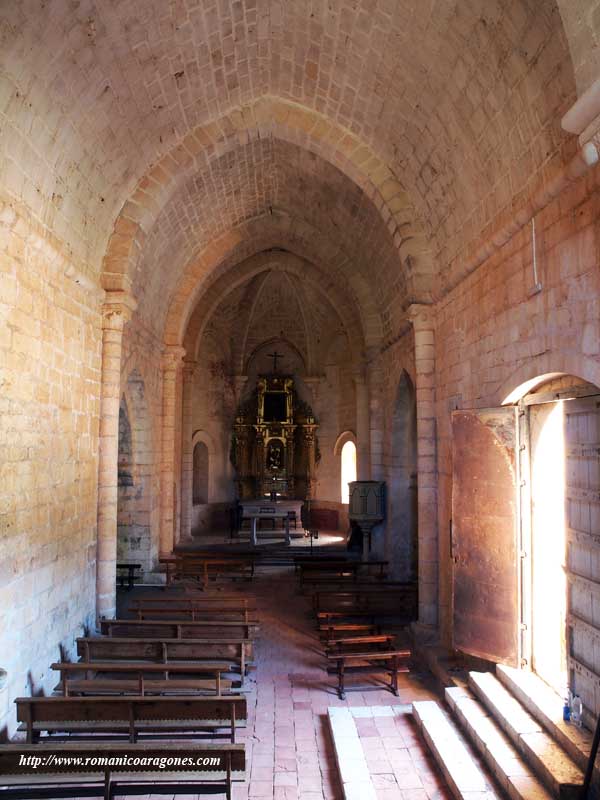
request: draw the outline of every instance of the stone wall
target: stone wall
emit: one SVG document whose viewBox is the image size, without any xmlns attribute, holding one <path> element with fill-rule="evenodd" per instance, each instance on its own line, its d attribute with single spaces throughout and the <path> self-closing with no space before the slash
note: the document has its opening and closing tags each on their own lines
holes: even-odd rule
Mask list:
<svg viewBox="0 0 600 800">
<path fill-rule="evenodd" d="M 436 337 L 439 506 L 440 613 L 443 634 L 448 638 L 451 631 L 451 566 L 448 535 L 451 512 L 451 411 L 456 408 L 481 408 L 498 406 L 525 381 L 547 373 L 564 372 L 600 385 L 600 289 L 598 219 L 600 212 L 600 171 L 596 170 L 563 194 L 536 217 L 537 265 L 541 291 L 535 294 L 532 261 L 532 229 L 527 226 L 490 259 L 446 296 L 438 306 Z"/>
<path fill-rule="evenodd" d="M 0 654 L 0 667 L 8 672 L 9 714 L 0 721 L 0 728 L 14 729 L 13 698 L 36 691 L 51 691 L 57 680 L 47 667 L 60 656 L 60 647 L 73 656 L 73 638 L 94 623 L 101 323 L 100 294 L 47 231 L 35 223 L 13 203 L 0 201 Z"/>
</svg>

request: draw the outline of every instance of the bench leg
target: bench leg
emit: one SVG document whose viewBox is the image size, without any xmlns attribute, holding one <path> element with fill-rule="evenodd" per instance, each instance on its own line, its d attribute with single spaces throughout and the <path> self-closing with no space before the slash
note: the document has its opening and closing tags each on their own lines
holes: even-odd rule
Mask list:
<svg viewBox="0 0 600 800">
<path fill-rule="evenodd" d="M 398 696 L 398 657 L 395 655 L 392 661 L 391 682 L 391 687 L 392 693 L 396 696 Z"/>
<path fill-rule="evenodd" d="M 111 779 L 110 771 L 107 769 L 105 773 L 104 800 L 113 800 L 113 789 Z"/>
<path fill-rule="evenodd" d="M 344 664 L 343 660 L 338 660 L 338 695 L 340 700 L 345 700 L 344 675 Z"/>
</svg>

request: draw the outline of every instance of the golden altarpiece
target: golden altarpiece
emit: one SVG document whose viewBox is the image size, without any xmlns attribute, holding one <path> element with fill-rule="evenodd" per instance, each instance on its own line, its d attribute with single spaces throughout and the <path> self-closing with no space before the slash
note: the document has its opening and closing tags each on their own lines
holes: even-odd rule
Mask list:
<svg viewBox="0 0 600 800">
<path fill-rule="evenodd" d="M 315 469 L 319 459 L 318 443 L 316 433 L 318 425 L 309 405 L 299 401 L 292 376 L 274 374 L 258 378 L 256 387 L 249 400 L 237 409 L 232 440 L 231 459 L 236 471 L 236 483 L 239 501 L 268 497 L 272 499 L 309 500 L 312 496 L 315 479 Z"/>
</svg>

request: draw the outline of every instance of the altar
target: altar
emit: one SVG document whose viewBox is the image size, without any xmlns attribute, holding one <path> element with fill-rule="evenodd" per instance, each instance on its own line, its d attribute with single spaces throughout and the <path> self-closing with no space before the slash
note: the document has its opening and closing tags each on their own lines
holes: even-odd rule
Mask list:
<svg viewBox="0 0 600 800">
<path fill-rule="evenodd" d="M 296 521 L 301 524 L 301 515 L 302 501 L 296 500 L 280 500 L 273 502 L 261 499 L 242 501 L 240 505 L 242 510 L 242 519 L 251 519 L 251 543 L 257 546 L 258 523 L 260 519 L 282 520 L 284 525 L 286 545 L 291 544 L 290 521 L 295 517 Z"/>
<path fill-rule="evenodd" d="M 258 521 L 262 519 L 280 519 L 286 522 L 286 539 L 289 543 L 289 513 L 300 523 L 302 503 L 312 499 L 316 477 L 315 470 L 320 457 L 317 436 L 318 423 L 309 405 L 298 396 L 293 376 L 278 373 L 276 359 L 281 356 L 274 352 L 274 370 L 271 374 L 258 376 L 256 385 L 240 404 L 236 412 L 231 441 L 231 461 L 234 468 L 239 517 L 252 520 L 253 540 L 256 540 Z"/>
</svg>

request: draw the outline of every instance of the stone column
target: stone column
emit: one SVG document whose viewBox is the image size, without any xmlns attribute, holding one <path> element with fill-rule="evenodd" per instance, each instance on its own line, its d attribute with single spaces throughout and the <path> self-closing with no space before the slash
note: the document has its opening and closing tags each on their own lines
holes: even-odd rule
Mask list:
<svg viewBox="0 0 600 800">
<path fill-rule="evenodd" d="M 102 311 L 102 356 L 100 404 L 97 529 L 96 609 L 98 618 L 115 616 L 116 608 L 117 511 L 118 485 L 119 412 L 121 389 L 120 379 L 123 329 L 137 305 L 129 293 L 124 291 L 107 291 Z"/>
<path fill-rule="evenodd" d="M 436 429 L 435 392 L 435 312 L 431 306 L 414 304 L 409 307 L 408 317 L 413 326 L 415 347 L 417 444 L 418 540 L 419 622 L 424 625 L 436 626 L 438 622 L 438 554 L 437 499 Z"/>
<path fill-rule="evenodd" d="M 181 488 L 181 539 L 191 539 L 193 490 L 193 448 L 192 444 L 193 430 L 193 394 L 194 378 L 197 362 L 184 360 L 183 369 L 182 408 L 182 465 Z"/>
<path fill-rule="evenodd" d="M 313 424 L 307 424 L 302 427 L 304 427 L 303 434 L 307 449 L 307 466 L 306 481 L 307 485 L 306 500 L 313 500 L 314 494 L 316 459 L 316 432 L 317 426 Z"/>
<path fill-rule="evenodd" d="M 175 525 L 174 511 L 175 489 L 175 463 L 176 443 L 175 439 L 176 423 L 176 397 L 178 373 L 182 369 L 185 352 L 184 348 L 177 346 L 169 346 L 164 349 L 162 365 L 163 389 L 162 420 L 162 457 L 161 480 L 161 518 L 159 551 L 161 556 L 169 555 L 173 552 Z"/>
<path fill-rule="evenodd" d="M 366 364 L 354 371 L 353 377 L 355 385 L 356 399 L 356 428 L 357 450 L 357 480 L 369 480 L 371 476 L 370 461 L 370 420 L 369 397 L 369 388 Z"/>
</svg>

